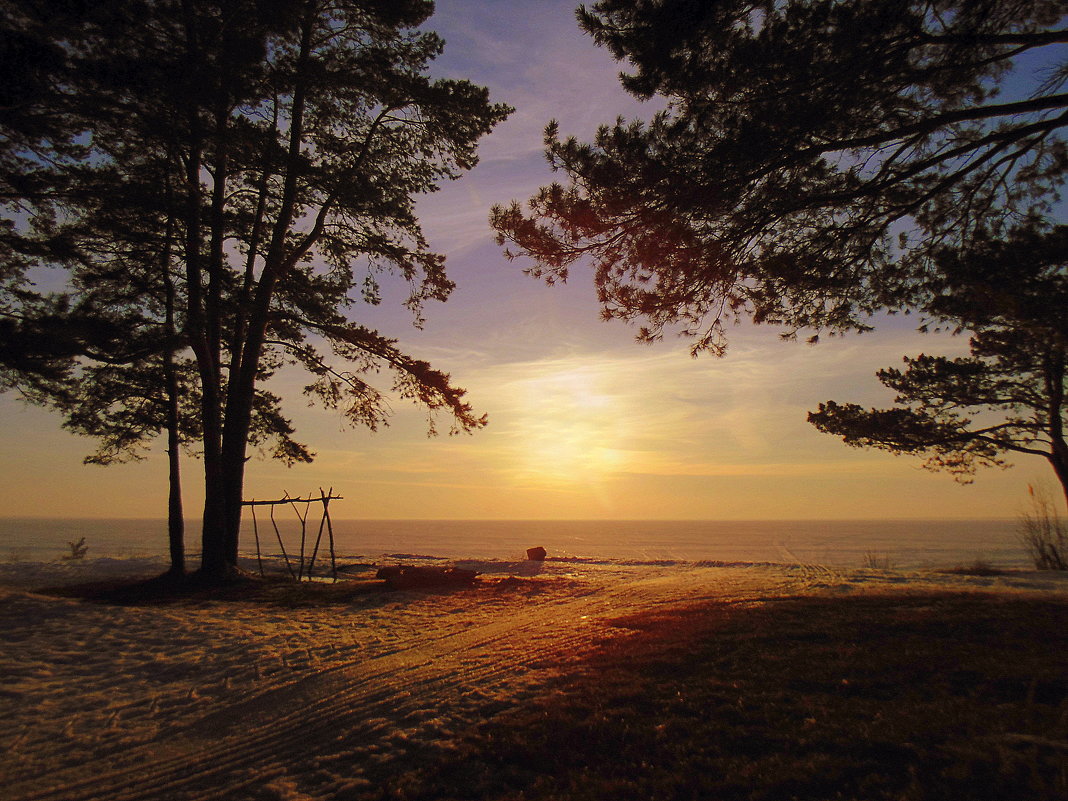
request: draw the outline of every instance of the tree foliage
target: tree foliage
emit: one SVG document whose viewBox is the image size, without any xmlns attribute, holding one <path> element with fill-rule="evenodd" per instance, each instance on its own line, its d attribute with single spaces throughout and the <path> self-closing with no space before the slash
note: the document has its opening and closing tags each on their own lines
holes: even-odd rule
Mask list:
<svg viewBox="0 0 1068 801">
<path fill-rule="evenodd" d="M 969 357 L 920 356 L 905 359 L 905 370 L 889 368 L 876 373 L 880 381 L 897 393 L 893 409 L 866 409 L 856 404 L 823 403 L 808 419 L 821 431 L 841 436 L 847 444 L 925 456 L 927 468 L 947 471 L 968 482 L 978 466 L 1004 466 L 1007 452 L 1043 456 L 1055 471 L 1068 499 L 1068 445 L 1064 436 L 1068 418 L 1068 252 L 1068 227 L 1062 226 L 1044 235 L 1027 229 L 1005 240 L 980 239 L 967 250 L 946 252 L 939 260 L 946 294 L 932 305 L 944 319 L 972 330 Z"/>
<path fill-rule="evenodd" d="M 1048 213 L 1068 164 L 1063 128 L 1068 120 L 1068 63 L 1053 63 L 1049 50 L 1068 41 L 1061 2 L 1054 0 L 603 0 L 579 11 L 580 25 L 629 69 L 622 86 L 640 98 L 665 97 L 668 107 L 647 122 L 621 120 L 601 128 L 591 143 L 561 137 L 555 122 L 546 129 L 547 158 L 567 180 L 544 187 L 527 204 L 495 208 L 492 221 L 511 256 L 532 259 L 531 273 L 551 281 L 565 279 L 576 261 L 591 260 L 604 316 L 642 321 L 639 339 L 654 339 L 676 324 L 701 349 L 723 352 L 725 321 L 744 316 L 785 327 L 789 335 L 801 329 L 865 329 L 872 311 L 921 304 L 932 295 L 927 284 L 936 253 L 965 244 L 982 229 L 1001 235 L 1027 218 Z M 1024 66 L 1024 59 L 1050 62 L 1041 71 Z"/>
</svg>

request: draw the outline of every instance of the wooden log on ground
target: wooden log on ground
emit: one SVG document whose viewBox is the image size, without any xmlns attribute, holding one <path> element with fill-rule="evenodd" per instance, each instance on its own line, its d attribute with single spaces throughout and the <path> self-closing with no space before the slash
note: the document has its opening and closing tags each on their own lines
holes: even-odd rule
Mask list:
<svg viewBox="0 0 1068 801">
<path fill-rule="evenodd" d="M 384 580 L 391 589 L 407 589 L 443 586 L 467 586 L 473 583 L 479 574 L 477 571 L 452 567 L 422 566 L 387 566 L 379 569 L 376 574 L 376 578 Z"/>
</svg>

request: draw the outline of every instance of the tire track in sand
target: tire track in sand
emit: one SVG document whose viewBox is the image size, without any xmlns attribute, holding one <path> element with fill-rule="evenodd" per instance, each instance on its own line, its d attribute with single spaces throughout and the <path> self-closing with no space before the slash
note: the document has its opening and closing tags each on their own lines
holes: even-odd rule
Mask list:
<svg viewBox="0 0 1068 801">
<path fill-rule="evenodd" d="M 276 775 L 299 776 L 312 762 L 343 761 L 349 777 L 370 748 L 407 726 L 417 734 L 430 721 L 470 719 L 470 713 L 481 705 L 498 703 L 502 695 L 514 702 L 525 686 L 529 693 L 546 675 L 539 670 L 565 655 L 580 655 L 602 637 L 621 634 L 605 624 L 605 618 L 625 615 L 658 604 L 670 605 L 715 598 L 727 602 L 743 602 L 793 590 L 797 580 L 787 572 L 763 569 L 710 569 L 682 572 L 675 568 L 669 574 L 602 584 L 577 597 L 569 596 L 543 605 L 521 598 L 503 606 L 491 620 L 474 624 L 463 616 L 447 620 L 406 647 L 366 659 L 347 659 L 288 683 L 272 686 L 254 695 L 241 698 L 185 726 L 173 728 L 151 742 L 119 754 L 109 754 L 103 770 L 71 769 L 24 779 L 5 788 L 11 801 L 124 801 L 241 798 L 243 791 Z"/>
</svg>

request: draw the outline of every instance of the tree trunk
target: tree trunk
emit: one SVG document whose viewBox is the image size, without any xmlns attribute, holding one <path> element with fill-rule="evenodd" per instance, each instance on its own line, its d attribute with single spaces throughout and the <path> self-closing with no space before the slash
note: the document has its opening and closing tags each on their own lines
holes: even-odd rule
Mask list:
<svg viewBox="0 0 1068 801">
<path fill-rule="evenodd" d="M 184 576 L 186 571 L 184 536 L 185 532 L 181 482 L 180 457 L 180 390 L 175 363 L 175 350 L 178 340 L 175 322 L 176 296 L 174 283 L 171 273 L 173 244 L 176 220 L 173 208 L 174 197 L 169 179 L 166 183 L 168 207 L 172 209 L 167 219 L 160 273 L 164 291 L 165 314 L 164 329 L 167 345 L 163 352 L 163 369 L 166 398 L 166 418 L 168 469 L 168 536 L 170 556 L 170 575 Z"/>
<path fill-rule="evenodd" d="M 167 403 L 167 441 L 169 492 L 168 501 L 168 535 L 171 561 L 170 574 L 181 576 L 185 574 L 184 523 L 180 467 L 179 406 L 179 389 L 173 361 L 173 353 L 168 349 L 164 356 L 164 371 L 166 383 Z M 169 306 L 168 317 L 171 310 Z"/>
<path fill-rule="evenodd" d="M 207 579 L 221 579 L 229 574 L 231 563 L 228 558 L 226 546 L 226 522 L 220 454 L 216 453 L 209 459 L 205 453 L 205 498 L 202 529 L 202 555 L 200 573 Z"/>
<path fill-rule="evenodd" d="M 1054 443 L 1050 456 L 1050 462 L 1061 484 L 1065 499 L 1066 508 L 1068 508 L 1068 445 L 1063 440 Z"/>
<path fill-rule="evenodd" d="M 236 567 L 237 562 L 242 511 L 244 469 L 246 461 L 247 440 L 251 417 L 252 385 L 246 394 L 241 392 L 227 406 L 227 421 L 221 456 L 222 476 L 222 487 L 225 509 L 225 549 L 228 563 Z"/>
<path fill-rule="evenodd" d="M 1065 496 L 1066 507 L 1068 507 L 1068 442 L 1066 442 L 1063 422 L 1065 409 L 1065 381 L 1068 358 L 1064 344 L 1060 342 L 1051 346 L 1044 359 L 1044 368 L 1047 397 L 1048 397 L 1047 430 L 1051 444 L 1049 460 L 1062 486 L 1062 490 Z"/>
<path fill-rule="evenodd" d="M 168 434 L 169 485 L 168 508 L 168 533 L 170 556 L 170 574 L 181 576 L 186 573 L 184 538 L 184 518 L 181 488 L 178 439 L 175 432 L 172 428 Z"/>
<path fill-rule="evenodd" d="M 301 28 L 301 38 L 288 134 L 287 169 L 281 197 L 261 275 L 248 309 L 238 311 L 248 316 L 244 342 L 231 344 L 235 349 L 240 347 L 240 359 L 231 359 L 231 372 L 226 390 L 225 425 L 222 435 L 220 466 L 221 513 L 224 519 L 222 549 L 230 565 L 236 566 L 241 521 L 244 470 L 256 381 L 267 325 L 270 306 L 277 282 L 290 267 L 286 252 L 286 241 L 296 210 L 300 174 L 304 164 L 301 153 L 306 95 L 306 82 L 316 10 L 315 4 L 309 3 Z"/>
<path fill-rule="evenodd" d="M 231 571 L 226 550 L 226 521 L 220 452 L 222 429 L 222 409 L 220 367 L 213 345 L 202 283 L 204 274 L 201 170 L 203 166 L 204 132 L 198 109 L 192 104 L 188 110 L 189 150 L 185 158 L 185 254 L 187 302 L 186 331 L 196 359 L 201 387 L 201 413 L 205 492 L 202 531 L 202 555 L 200 575 L 210 581 L 224 580 Z M 186 53 L 189 76 L 196 76 L 205 62 L 197 37 L 196 14 L 192 0 L 183 0 L 182 5 L 185 19 Z"/>
</svg>

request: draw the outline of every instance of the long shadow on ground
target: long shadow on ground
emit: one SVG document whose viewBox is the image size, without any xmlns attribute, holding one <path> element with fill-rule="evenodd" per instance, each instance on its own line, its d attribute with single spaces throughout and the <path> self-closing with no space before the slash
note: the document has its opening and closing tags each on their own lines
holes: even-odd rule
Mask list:
<svg viewBox="0 0 1068 801">
<path fill-rule="evenodd" d="M 767 799 L 1068 799 L 1068 602 L 965 594 L 897 595 L 788 598 L 745 609 L 712 604 L 619 619 L 614 624 L 634 631 L 633 637 L 608 639 L 591 660 L 533 704 L 472 727 L 452 751 L 423 755 L 422 762 L 388 765 L 368 799 Z"/>
</svg>

